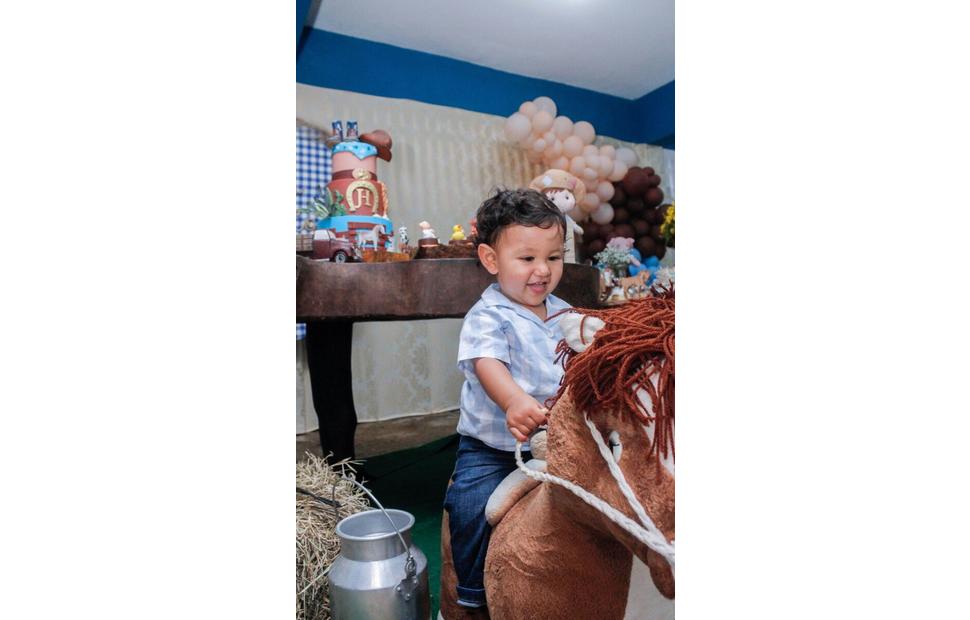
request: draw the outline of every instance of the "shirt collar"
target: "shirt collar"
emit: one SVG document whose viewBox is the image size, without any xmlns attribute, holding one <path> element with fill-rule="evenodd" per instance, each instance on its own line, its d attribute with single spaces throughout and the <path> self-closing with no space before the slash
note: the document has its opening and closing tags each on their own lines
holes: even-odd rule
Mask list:
<svg viewBox="0 0 970 620">
<path fill-rule="evenodd" d="M 548 325 L 549 323 L 543 321 L 529 309 L 511 300 L 502 293 L 497 283 L 493 283 L 486 288 L 481 297 L 487 307 L 500 306 L 511 308 L 518 314 L 523 317 L 534 321 L 542 325 Z M 546 297 L 546 303 L 547 317 L 552 315 L 561 310 L 569 307 L 568 304 L 551 294 Z M 557 317 L 553 322 L 559 321 Z"/>
</svg>

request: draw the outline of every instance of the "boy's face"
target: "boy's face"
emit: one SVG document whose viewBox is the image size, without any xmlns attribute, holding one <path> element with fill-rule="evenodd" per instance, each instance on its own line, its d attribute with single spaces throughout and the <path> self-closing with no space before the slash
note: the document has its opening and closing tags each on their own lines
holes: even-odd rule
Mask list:
<svg viewBox="0 0 970 620">
<path fill-rule="evenodd" d="M 530 309 L 542 319 L 546 319 L 545 299 L 557 286 L 562 276 L 564 245 L 563 233 L 559 225 L 543 228 L 530 226 L 512 225 L 502 231 L 493 246 L 479 245 L 479 258 L 489 273 L 497 276 L 498 283 L 503 293 L 512 300 Z"/>
</svg>

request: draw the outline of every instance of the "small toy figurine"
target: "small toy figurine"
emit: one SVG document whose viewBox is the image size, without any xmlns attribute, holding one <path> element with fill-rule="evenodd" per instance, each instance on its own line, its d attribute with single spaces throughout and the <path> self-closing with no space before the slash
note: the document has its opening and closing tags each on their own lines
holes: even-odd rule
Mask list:
<svg viewBox="0 0 970 620">
<path fill-rule="evenodd" d="M 405 252 L 409 242 L 407 227 L 405 226 L 401 226 L 398 231 L 399 235 L 399 243 L 398 252 Z"/>
<path fill-rule="evenodd" d="M 418 224 L 422 232 L 422 236 L 418 243 L 422 247 L 430 247 L 439 245 L 435 230 L 431 227 L 430 223 L 426 221 L 423 221 Z"/>
<path fill-rule="evenodd" d="M 460 224 L 453 225 L 453 233 L 450 240 L 461 241 L 466 239 L 463 228 Z"/>
<path fill-rule="evenodd" d="M 437 239 L 435 230 L 431 227 L 430 223 L 426 221 L 423 221 L 418 224 L 422 231 L 422 239 Z"/>
</svg>

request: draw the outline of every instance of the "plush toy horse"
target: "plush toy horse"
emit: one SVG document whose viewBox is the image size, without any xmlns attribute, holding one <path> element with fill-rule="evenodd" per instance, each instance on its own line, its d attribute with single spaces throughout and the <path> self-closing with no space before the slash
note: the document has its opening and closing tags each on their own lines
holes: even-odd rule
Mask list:
<svg viewBox="0 0 970 620">
<path fill-rule="evenodd" d="M 493 526 L 485 567 L 486 608 L 471 610 L 457 605 L 447 512 L 442 525 L 441 617 L 447 620 L 458 618 L 546 619 L 573 618 L 673 618 L 674 576 L 674 359 L 674 292 L 662 291 L 658 295 L 606 310 L 573 312 L 560 319 L 567 340 L 559 346 L 566 371 L 562 387 L 550 412 L 547 437 L 534 436 L 531 443 L 534 459 L 509 476 L 492 495 L 485 515 Z"/>
</svg>

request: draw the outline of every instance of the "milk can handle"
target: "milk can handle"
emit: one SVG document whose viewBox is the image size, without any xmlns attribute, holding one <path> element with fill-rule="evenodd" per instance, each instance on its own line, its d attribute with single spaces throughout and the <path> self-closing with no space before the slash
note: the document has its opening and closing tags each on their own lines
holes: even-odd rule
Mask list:
<svg viewBox="0 0 970 620">
<path fill-rule="evenodd" d="M 407 558 L 405 566 L 406 572 L 405 580 L 413 577 L 416 573 L 416 563 L 410 551 L 410 547 L 406 543 L 400 531 L 396 526 L 393 520 L 375 496 L 363 485 L 350 477 L 342 476 L 342 479 L 355 485 L 365 492 L 378 507 L 388 520 L 401 542 L 407 554 Z"/>
</svg>

